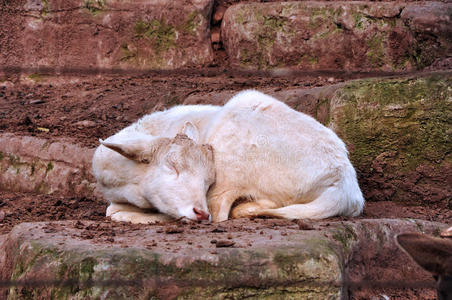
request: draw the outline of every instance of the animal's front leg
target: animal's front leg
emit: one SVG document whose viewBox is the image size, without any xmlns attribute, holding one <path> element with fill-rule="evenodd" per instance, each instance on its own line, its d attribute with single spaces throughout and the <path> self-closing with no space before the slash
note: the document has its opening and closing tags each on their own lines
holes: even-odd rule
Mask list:
<svg viewBox="0 0 452 300">
<path fill-rule="evenodd" d="M 234 202 L 239 196 L 236 192 L 232 191 L 228 191 L 219 193 L 211 190 L 208 194 L 208 200 L 209 210 L 211 214 L 213 222 L 220 222 L 224 221 L 228 219 L 230 210 Z"/>
<path fill-rule="evenodd" d="M 106 216 L 111 218 L 114 221 L 123 222 L 127 222 L 135 224 L 151 224 L 159 222 L 160 223 L 164 223 L 174 220 L 170 216 L 158 213 L 147 213 L 143 210 L 135 206 L 127 204 L 118 204 L 112 203 L 107 209 Z"/>
</svg>

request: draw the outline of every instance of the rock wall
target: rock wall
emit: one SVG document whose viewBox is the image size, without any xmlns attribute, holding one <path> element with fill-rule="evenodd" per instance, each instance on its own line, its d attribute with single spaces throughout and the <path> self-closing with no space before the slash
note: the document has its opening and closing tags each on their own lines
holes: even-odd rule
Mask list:
<svg viewBox="0 0 452 300">
<path fill-rule="evenodd" d="M 421 69 L 440 59 L 450 56 L 452 48 L 452 26 L 450 15 L 452 4 L 439 2 L 408 3 L 402 2 L 362 2 L 356 1 L 339 2 L 303 1 L 297 2 L 255 3 L 234 5 L 226 11 L 222 25 L 222 40 L 232 63 L 236 66 L 252 69 L 262 69 L 286 67 L 304 70 L 382 70 L 387 71 Z"/>
<path fill-rule="evenodd" d="M 452 26 L 451 19 L 452 3 L 431 1 L 419 2 L 309 1 L 260 3 L 242 3 L 228 7 L 216 5 L 214 10 L 214 0 L 168 1 L 158 0 L 144 1 L 94 0 L 19 0 L 21 1 L 2 1 L 0 13 L 0 64 L 27 67 L 79 68 L 174 69 L 192 67 L 203 67 L 217 64 L 212 46 L 217 50 L 224 46 L 231 66 L 235 68 L 256 69 L 289 68 L 302 70 L 395 71 L 422 69 L 431 65 L 441 65 L 445 61 L 449 63 L 452 52 Z"/>
<path fill-rule="evenodd" d="M 28 0 L 24 1 L 2 1 L 0 40 L 0 64 L 33 67 L 43 66 L 61 68 L 67 67 L 78 68 L 126 68 L 169 69 L 193 66 L 202 66 L 211 62 L 213 58 L 209 30 L 213 0 L 181 1 L 163 1 L 159 0 L 145 1 L 87 0 Z"/>
<path fill-rule="evenodd" d="M 331 101 L 331 120 L 333 128 L 347 143 L 351 159 L 358 172 L 360 182 L 368 200 L 412 201 L 426 204 L 441 203 L 451 209 L 452 189 L 452 100 L 452 73 L 443 74 L 441 73 L 427 76 L 390 79 L 375 79 L 355 81 L 350 82 L 336 92 Z"/>
</svg>

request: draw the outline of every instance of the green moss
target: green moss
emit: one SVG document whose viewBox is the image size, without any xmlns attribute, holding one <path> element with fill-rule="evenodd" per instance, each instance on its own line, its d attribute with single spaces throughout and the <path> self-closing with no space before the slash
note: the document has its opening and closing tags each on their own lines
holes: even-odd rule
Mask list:
<svg viewBox="0 0 452 300">
<path fill-rule="evenodd" d="M 318 59 L 319 61 L 318 57 L 314 56 L 308 56 L 308 60 L 309 64 L 314 65 L 318 64 Z"/>
<path fill-rule="evenodd" d="M 357 239 L 357 235 L 355 232 L 353 227 L 349 225 L 345 224 L 344 223 L 343 227 L 338 228 L 333 234 L 332 238 L 337 241 L 341 244 L 343 249 L 347 252 L 352 248 L 353 244 Z"/>
<path fill-rule="evenodd" d="M 122 54 L 120 60 L 121 61 L 127 61 L 135 59 L 137 55 L 136 51 L 132 51 L 130 50 L 128 45 L 126 44 L 122 44 L 120 49 Z"/>
<path fill-rule="evenodd" d="M 53 170 L 54 166 L 52 162 L 50 162 L 52 161 L 48 162 L 46 169 L 46 173 L 51 172 L 49 171 Z"/>
<path fill-rule="evenodd" d="M 84 259 L 80 262 L 79 280 L 83 282 L 83 281 L 92 280 L 95 265 L 97 265 L 97 262 L 94 258 L 90 257 L 89 257 Z"/>
<path fill-rule="evenodd" d="M 198 17 L 199 15 L 197 11 L 194 11 L 188 15 L 187 19 L 183 25 L 182 27 L 183 31 L 187 32 L 190 34 L 196 34 L 197 28 L 198 27 L 200 22 Z"/>
<path fill-rule="evenodd" d="M 20 157 L 13 154 L 9 154 L 9 164 L 15 169 L 17 174 L 19 174 L 21 169 L 21 167 L 24 163 L 21 162 Z"/>
<path fill-rule="evenodd" d="M 84 0 L 84 5 L 83 7 L 89 11 L 93 16 L 96 16 L 104 11 L 106 6 L 106 0 Z"/>
<path fill-rule="evenodd" d="M 437 227 L 433 230 L 432 235 L 435 237 L 440 237 L 441 231 L 441 229 Z"/>
<path fill-rule="evenodd" d="M 5 157 L 3 152 L 0 151 L 0 160 L 1 162 L 4 158 Z"/>
<path fill-rule="evenodd" d="M 315 119 L 321 121 L 323 125 L 327 126 L 329 125 L 331 120 L 330 105 L 330 100 L 327 98 L 320 98 L 318 101 L 318 102 L 315 109 Z M 326 110 L 326 114 L 325 112 L 326 118 L 321 120 L 321 110 Z"/>
<path fill-rule="evenodd" d="M 36 82 L 39 82 L 44 80 L 44 76 L 42 74 L 36 73 L 32 73 L 34 74 L 31 74 L 27 77 L 30 79 Z"/>
<path fill-rule="evenodd" d="M 47 16 L 50 12 L 50 8 L 48 0 L 42 0 L 42 4 L 41 15 L 43 16 Z"/>
<path fill-rule="evenodd" d="M 145 38 L 151 41 L 154 51 L 158 54 L 163 51 L 166 51 L 176 46 L 175 39 L 176 41 L 176 32 L 175 28 L 167 23 L 164 19 L 160 20 L 155 19 L 150 22 L 138 21 L 135 26 L 135 33 L 138 38 Z"/>
<path fill-rule="evenodd" d="M 434 75 L 422 78 L 382 80 L 363 80 L 350 83 L 340 91 L 340 96 L 345 104 L 342 110 L 343 117 L 337 120 L 342 137 L 354 147 L 350 155 L 353 163 L 360 168 L 367 171 L 378 156 L 387 153 L 390 157 L 386 162 L 399 172 L 413 170 L 421 164 L 431 163 L 435 166 L 439 166 L 436 162 L 444 160 L 452 148 L 452 136 L 450 130 L 452 126 L 452 116 L 451 89 L 452 79 L 451 75 Z"/>
<path fill-rule="evenodd" d="M 356 12 L 353 12 L 353 19 L 355 22 L 355 28 L 362 29 L 364 29 L 363 21 L 363 17 L 365 17 L 361 14 Z"/>
<path fill-rule="evenodd" d="M 385 64 L 384 43 L 385 38 L 383 34 L 381 33 L 375 33 L 371 38 L 366 41 L 366 43 L 368 47 L 367 55 L 370 62 L 373 67 L 380 67 L 384 65 Z"/>
</svg>

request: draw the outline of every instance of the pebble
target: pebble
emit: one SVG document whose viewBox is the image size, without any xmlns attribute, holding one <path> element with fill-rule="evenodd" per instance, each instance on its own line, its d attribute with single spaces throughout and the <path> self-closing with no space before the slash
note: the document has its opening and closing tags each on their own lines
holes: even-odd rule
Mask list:
<svg viewBox="0 0 452 300">
<path fill-rule="evenodd" d="M 94 121 L 86 120 L 82 120 L 84 121 L 80 121 L 74 124 L 75 126 L 80 127 L 92 127 L 96 126 L 96 123 Z"/>
<path fill-rule="evenodd" d="M 228 240 L 219 240 L 218 242 L 217 240 L 216 246 L 217 248 L 230 247 L 234 246 L 235 244 L 235 242 Z"/>
</svg>

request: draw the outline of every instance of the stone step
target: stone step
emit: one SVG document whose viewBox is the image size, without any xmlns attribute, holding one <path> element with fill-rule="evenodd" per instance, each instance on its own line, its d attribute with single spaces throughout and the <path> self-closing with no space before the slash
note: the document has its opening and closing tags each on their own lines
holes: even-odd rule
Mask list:
<svg viewBox="0 0 452 300">
<path fill-rule="evenodd" d="M 356 262 L 365 257 L 369 258 L 359 263 L 362 268 L 374 266 L 379 270 L 392 271 L 397 276 L 393 280 L 419 280 L 426 273 L 414 264 L 395 244 L 394 235 L 401 232 L 415 232 L 436 233 L 445 228 L 445 224 L 416 220 L 360 220 L 340 222 L 313 222 L 311 230 L 303 230 L 295 223 L 288 221 L 276 227 L 262 224 L 282 221 L 261 221 L 261 230 L 251 230 L 253 221 L 235 220 L 224 223 L 221 230 L 216 230 L 216 225 L 203 224 L 193 225 L 179 225 L 179 232 L 171 233 L 162 226 L 149 226 L 114 234 L 99 235 L 96 231 L 102 229 L 105 224 L 72 221 L 39 223 L 23 223 L 15 227 L 7 236 L 0 248 L 0 260 L 5 262 L 0 279 L 17 283 L 35 282 L 35 286 L 13 286 L 9 289 L 8 299 L 21 299 L 25 296 L 36 299 L 79 299 L 86 298 L 131 299 L 156 298 L 201 299 L 278 298 L 284 295 L 284 299 L 341 299 L 349 292 L 347 288 L 348 280 L 359 281 L 370 274 L 356 273 Z M 231 241 L 232 247 L 222 248 L 210 243 L 211 239 Z M 378 266 L 378 260 L 384 257 L 386 266 Z M 72 281 L 72 285 L 61 285 L 65 281 Z M 379 278 L 366 278 L 377 282 Z M 109 228 L 113 232 L 119 231 Z"/>
<path fill-rule="evenodd" d="M 373 201 L 386 200 L 403 202 L 407 201 L 425 204 L 437 203 L 450 208 L 449 200 L 452 196 L 452 186 L 443 182 L 452 182 L 452 143 L 450 130 L 452 117 L 452 72 L 438 72 L 415 76 L 395 78 L 380 78 L 357 80 L 339 84 L 311 89 L 294 89 L 288 90 L 268 89 L 263 91 L 283 101 L 293 108 L 311 115 L 324 124 L 334 129 L 347 145 L 351 160 L 357 171 L 360 185 L 366 199 Z M 91 159 L 94 149 L 80 147 L 64 140 L 58 141 L 29 137 L 17 137 L 12 134 L 0 134 L 0 187 L 7 190 L 86 195 L 91 195 L 95 190 L 95 182 L 91 172 Z M 193 94 L 184 99 L 183 104 L 222 104 L 233 95 L 234 91 L 199 95 Z"/>
<path fill-rule="evenodd" d="M 421 69 L 431 65 L 450 64 L 452 27 L 450 14 L 452 2 L 427 1 L 423 2 L 309 1 L 258 3 L 240 3 L 227 8 L 221 5 L 213 11 L 214 0 L 184 1 L 164 1 L 72 0 L 68 1 L 56 0 L 36 1 L 28 0 L 4 2 L 0 11 L 0 32 L 2 47 L 0 53 L 0 64 L 4 66 L 21 66 L 25 68 L 48 67 L 58 70 L 67 68 L 78 69 L 106 68 L 137 69 L 175 69 L 191 67 L 202 68 L 213 63 L 215 55 L 212 44 L 219 50 L 224 45 L 232 67 L 250 69 L 290 68 L 302 70 L 393 71 Z M 221 21 L 221 32 L 218 27 Z"/>
<path fill-rule="evenodd" d="M 28 0 L 3 2 L 0 12 L 0 32 L 2 46 L 0 57 L 0 64 L 33 67 L 44 66 L 58 68 L 119 68 L 170 69 L 194 66 L 204 66 L 213 60 L 209 29 L 213 0 L 201 0 L 190 2 L 153 0 L 149 1 L 71 0 L 56 0 L 36 1 Z"/>
<path fill-rule="evenodd" d="M 304 70 L 381 70 L 388 71 L 420 69 L 447 58 L 452 52 L 452 22 L 450 14 L 452 2 L 412 2 L 318 1 L 302 1 L 296 2 L 242 3 L 229 7 L 224 15 L 221 32 L 223 44 L 233 66 L 250 69 L 289 68 Z"/>
</svg>

